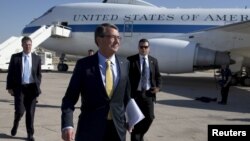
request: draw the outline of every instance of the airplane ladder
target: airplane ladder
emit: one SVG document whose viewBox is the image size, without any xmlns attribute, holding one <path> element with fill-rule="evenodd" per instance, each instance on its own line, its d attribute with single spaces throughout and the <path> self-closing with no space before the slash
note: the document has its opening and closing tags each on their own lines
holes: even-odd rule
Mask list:
<svg viewBox="0 0 250 141">
<path fill-rule="evenodd" d="M 42 43 L 50 37 L 52 36 L 63 37 L 70 37 L 70 29 L 68 29 L 59 25 L 55 25 L 47 26 L 43 25 L 45 26 L 42 26 L 37 30 L 28 36 L 32 39 L 32 52 Z M 20 52 L 22 51 L 21 40 L 24 37 L 22 36 L 18 37 L 11 37 L 1 44 L 0 45 L 0 70 L 6 70 L 8 69 L 8 65 L 10 61 L 11 55 L 15 53 Z"/>
</svg>

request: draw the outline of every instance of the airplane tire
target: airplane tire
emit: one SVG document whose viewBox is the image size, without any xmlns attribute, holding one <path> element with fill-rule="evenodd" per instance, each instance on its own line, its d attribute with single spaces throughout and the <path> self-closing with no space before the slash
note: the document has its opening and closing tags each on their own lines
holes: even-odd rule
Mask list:
<svg viewBox="0 0 250 141">
<path fill-rule="evenodd" d="M 61 72 L 66 72 L 68 69 L 68 65 L 63 63 L 59 63 L 57 67 L 58 71 Z"/>
<path fill-rule="evenodd" d="M 243 81 L 243 86 L 250 86 L 250 78 L 245 78 Z"/>
<path fill-rule="evenodd" d="M 63 69 L 63 64 L 58 64 L 57 67 L 58 71 L 60 71 L 60 73 Z"/>
<path fill-rule="evenodd" d="M 67 64 L 63 64 L 63 70 L 64 72 L 68 71 L 68 65 Z"/>
</svg>

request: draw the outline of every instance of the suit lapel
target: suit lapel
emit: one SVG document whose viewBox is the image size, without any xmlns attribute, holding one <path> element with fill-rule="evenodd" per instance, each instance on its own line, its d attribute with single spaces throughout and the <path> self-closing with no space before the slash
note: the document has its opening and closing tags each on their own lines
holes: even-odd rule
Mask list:
<svg viewBox="0 0 250 141">
<path fill-rule="evenodd" d="M 98 53 L 97 53 L 93 55 L 93 59 L 90 61 L 94 63 L 92 64 L 94 64 L 92 68 L 92 72 L 95 74 L 97 81 L 98 84 L 97 85 L 101 86 L 102 90 L 103 90 L 105 95 L 108 100 L 109 98 L 106 92 L 106 89 L 102 80 L 102 77 L 100 72 L 99 59 L 98 61 L 99 57 L 98 59 Z"/>
<path fill-rule="evenodd" d="M 31 72 L 31 73 L 34 79 L 34 69 L 35 67 L 34 66 L 36 62 L 36 58 L 34 54 L 32 52 L 31 57 L 32 61 Z"/>
<path fill-rule="evenodd" d="M 20 73 L 22 74 L 23 69 L 22 58 L 22 52 L 18 54 L 18 64 L 21 71 Z"/>
<path fill-rule="evenodd" d="M 113 94 L 111 98 L 111 100 L 113 96 L 117 94 L 116 92 L 119 87 L 119 83 L 120 84 L 122 79 L 124 76 L 123 75 L 127 73 L 123 72 L 127 69 L 125 67 L 127 66 L 122 63 L 124 63 L 121 58 L 120 60 L 119 57 L 116 56 L 116 60 L 118 72 L 119 79 L 117 84 L 114 89 Z"/>
<path fill-rule="evenodd" d="M 139 53 L 136 57 L 136 65 L 139 72 L 141 73 L 140 64 L 140 58 Z"/>
<path fill-rule="evenodd" d="M 151 77 L 151 73 L 155 70 L 153 69 L 154 67 L 154 63 L 151 57 L 152 56 L 148 56 L 149 65 L 150 71 L 150 75 Z"/>
<path fill-rule="evenodd" d="M 35 77 L 36 69 L 35 65 L 36 66 L 38 62 L 37 60 L 38 58 L 37 57 L 33 52 L 31 55 L 32 59 L 31 57 L 32 61 L 31 72 L 32 75 L 34 79 Z"/>
</svg>

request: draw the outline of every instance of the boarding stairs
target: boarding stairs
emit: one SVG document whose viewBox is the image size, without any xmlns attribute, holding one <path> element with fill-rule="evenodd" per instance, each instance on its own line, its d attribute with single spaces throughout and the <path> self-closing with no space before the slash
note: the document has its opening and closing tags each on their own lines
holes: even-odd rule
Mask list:
<svg viewBox="0 0 250 141">
<path fill-rule="evenodd" d="M 51 37 L 61 37 L 66 38 L 70 37 L 71 32 L 70 28 L 60 25 L 52 25 L 48 26 L 44 25 L 45 26 L 42 26 L 37 30 L 28 36 L 32 39 L 32 52 L 35 51 L 38 46 L 46 40 Z M 0 45 L 0 70 L 7 70 L 10 60 L 12 54 L 22 51 L 21 40 L 23 37 L 24 36 L 17 37 L 13 37 L 15 36 L 11 37 L 1 44 Z"/>
</svg>

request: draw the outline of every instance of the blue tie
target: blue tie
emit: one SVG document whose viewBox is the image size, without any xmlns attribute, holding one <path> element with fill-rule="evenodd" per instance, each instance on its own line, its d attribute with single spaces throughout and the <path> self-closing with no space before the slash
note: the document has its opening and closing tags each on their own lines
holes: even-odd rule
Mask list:
<svg viewBox="0 0 250 141">
<path fill-rule="evenodd" d="M 29 60 L 27 55 L 25 55 L 24 62 L 24 66 L 23 79 L 24 83 L 27 83 L 28 84 L 30 80 L 29 81 L 30 75 L 29 61 Z"/>
<path fill-rule="evenodd" d="M 147 58 L 143 57 L 142 71 L 141 78 L 141 90 L 144 91 L 146 90 L 147 84 L 147 80 L 146 65 L 146 59 Z"/>
</svg>

